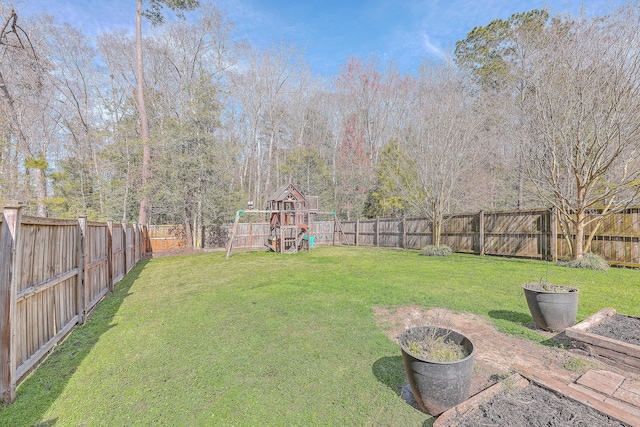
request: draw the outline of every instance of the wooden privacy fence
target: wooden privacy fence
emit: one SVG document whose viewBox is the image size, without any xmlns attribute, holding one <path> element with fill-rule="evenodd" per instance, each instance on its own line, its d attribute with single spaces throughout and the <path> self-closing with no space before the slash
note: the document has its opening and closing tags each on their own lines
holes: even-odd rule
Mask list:
<svg viewBox="0 0 640 427">
<path fill-rule="evenodd" d="M 147 251 L 146 227 L 135 224 L 117 224 L 110 221 L 105 223 L 88 221 L 85 215 L 75 220 L 65 220 L 22 216 L 20 204 L 4 207 L 0 237 L 0 389 L 2 402 L 9 403 L 15 399 L 15 387 L 46 355 L 49 351 L 69 333 L 75 325 L 84 322 L 87 315 L 107 293 L 113 291 L 114 285 L 130 271 Z"/>
<path fill-rule="evenodd" d="M 453 215 L 445 217 L 441 233 L 441 243 L 450 246 L 454 251 L 480 254 L 550 260 L 566 259 L 570 258 L 570 249 L 558 224 L 558 218 L 553 209 L 536 209 L 532 210 L 485 212 Z M 399 219 L 379 219 L 342 222 L 346 244 L 355 245 L 419 249 L 433 242 L 431 222 L 425 218 L 403 218 Z M 620 213 L 610 215 L 606 218 L 597 231 L 591 245 L 591 251 L 603 257 L 611 264 L 634 267 L 640 267 L 640 208 L 632 208 Z M 585 228 L 586 237 L 592 232 L 596 223 L 592 223 Z"/>
<path fill-rule="evenodd" d="M 187 234 L 184 225 L 148 225 L 148 232 L 149 240 L 151 247 L 151 252 L 158 253 L 184 249 L 191 244 L 187 241 Z"/>
<path fill-rule="evenodd" d="M 534 209 L 513 211 L 484 211 L 476 213 L 458 214 L 445 217 L 441 233 L 441 242 L 458 252 L 549 260 L 569 259 L 570 249 L 558 224 L 558 218 L 553 209 Z M 329 221 L 315 222 L 310 234 L 315 236 L 316 245 L 346 244 L 357 246 L 370 246 L 413 249 L 419 249 L 433 242 L 431 221 L 425 218 L 380 218 L 336 223 Z M 640 267 L 640 208 L 633 208 L 607 217 L 598 229 L 591 246 L 591 251 L 602 256 L 611 264 L 635 267 Z M 239 223 L 233 247 L 237 249 L 262 249 L 269 231 L 268 223 Z M 584 229 L 587 236 L 592 232 L 595 222 Z"/>
</svg>

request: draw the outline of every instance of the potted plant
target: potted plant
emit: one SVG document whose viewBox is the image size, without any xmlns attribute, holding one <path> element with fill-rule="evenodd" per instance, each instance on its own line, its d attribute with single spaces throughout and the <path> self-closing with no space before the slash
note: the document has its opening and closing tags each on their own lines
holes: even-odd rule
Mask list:
<svg viewBox="0 0 640 427">
<path fill-rule="evenodd" d="M 398 338 L 402 353 L 405 370 L 414 396 L 421 409 L 430 414 L 436 416 L 468 399 L 470 393 L 473 365 L 474 345 L 469 339 L 460 333 L 450 329 L 431 325 L 411 327 L 403 332 Z"/>
<path fill-rule="evenodd" d="M 537 327 L 544 330 L 553 331 L 561 331 L 575 324 L 578 305 L 578 289 L 568 286 L 560 286 L 541 281 L 538 283 L 529 283 L 522 286 L 529 310 Z"/>
</svg>

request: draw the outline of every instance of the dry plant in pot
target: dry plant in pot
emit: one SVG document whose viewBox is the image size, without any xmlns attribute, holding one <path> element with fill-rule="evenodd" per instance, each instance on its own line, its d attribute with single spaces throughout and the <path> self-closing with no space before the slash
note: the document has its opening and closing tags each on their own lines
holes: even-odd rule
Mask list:
<svg viewBox="0 0 640 427">
<path fill-rule="evenodd" d="M 414 396 L 419 406 L 426 412 L 435 416 L 468 399 L 470 393 L 473 365 L 474 345 L 469 339 L 460 333 L 451 329 L 445 322 L 446 311 L 437 311 L 421 325 L 409 327 L 398 338 L 401 349 L 405 371 Z"/>
<path fill-rule="evenodd" d="M 544 330 L 553 331 L 561 331 L 575 324 L 578 306 L 578 289 L 568 286 L 562 286 L 556 285 L 546 282 L 541 281 L 534 283 L 529 283 L 522 286 L 529 310 L 537 327 Z"/>
</svg>

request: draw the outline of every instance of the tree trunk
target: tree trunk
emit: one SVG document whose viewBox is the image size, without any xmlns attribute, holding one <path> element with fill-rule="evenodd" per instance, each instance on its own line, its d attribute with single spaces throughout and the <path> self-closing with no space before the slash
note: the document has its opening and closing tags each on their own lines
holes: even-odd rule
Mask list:
<svg viewBox="0 0 640 427">
<path fill-rule="evenodd" d="M 441 228 L 442 222 L 439 218 L 435 217 L 434 218 L 432 225 L 432 235 L 433 245 L 437 247 L 441 246 L 440 245 L 441 239 Z"/>
<path fill-rule="evenodd" d="M 585 216 L 584 212 L 580 211 L 575 213 L 575 231 L 576 231 L 573 248 L 573 259 L 578 260 L 582 258 L 584 253 L 584 238 L 585 220 Z"/>
<path fill-rule="evenodd" d="M 136 19 L 136 45 L 137 67 L 137 101 L 140 120 L 141 134 L 141 139 L 143 146 L 142 168 L 141 172 L 142 196 L 140 203 L 139 216 L 138 223 L 147 225 L 150 208 L 150 202 L 146 187 L 150 177 L 150 162 L 149 129 L 143 90 L 144 86 L 142 46 L 142 0 L 137 0 Z"/>
<path fill-rule="evenodd" d="M 520 155 L 519 181 L 518 184 L 518 210 L 523 210 L 524 208 L 524 184 L 525 180 L 524 167 L 523 162 L 522 155 Z"/>
</svg>

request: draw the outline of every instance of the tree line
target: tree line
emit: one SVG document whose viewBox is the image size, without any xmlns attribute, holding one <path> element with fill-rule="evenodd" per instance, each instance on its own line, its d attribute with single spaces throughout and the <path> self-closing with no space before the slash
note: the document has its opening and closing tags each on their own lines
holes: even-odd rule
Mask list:
<svg viewBox="0 0 640 427">
<path fill-rule="evenodd" d="M 320 196 L 321 210 L 334 211 L 345 219 L 384 216 L 421 215 L 433 220 L 436 245 L 445 213 L 555 206 L 576 259 L 589 250 L 591 236 L 584 236 L 585 225 L 639 202 L 640 183 L 640 5 L 635 1 L 602 16 L 550 14 L 546 9 L 524 12 L 472 29 L 449 60 L 426 61 L 413 73 L 401 73 L 393 62 L 379 63 L 375 56 L 347 58 L 334 78 L 315 76 L 297 48 L 282 44 L 260 49 L 236 39 L 232 24 L 216 7 L 191 0 L 138 0 L 138 29 L 143 18 L 154 24 L 144 34 L 115 31 L 91 35 L 49 16 L 23 17 L 18 9 L 0 0 L 0 199 L 25 201 L 32 215 L 70 217 L 86 212 L 90 219 L 185 224 L 189 230 L 227 222 L 251 199 L 260 208 L 273 190 L 291 181 L 305 194 Z M 193 10 L 189 19 L 162 20 L 165 7 L 178 12 Z"/>
</svg>

